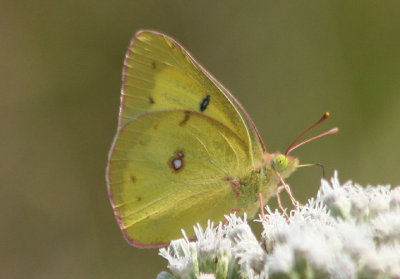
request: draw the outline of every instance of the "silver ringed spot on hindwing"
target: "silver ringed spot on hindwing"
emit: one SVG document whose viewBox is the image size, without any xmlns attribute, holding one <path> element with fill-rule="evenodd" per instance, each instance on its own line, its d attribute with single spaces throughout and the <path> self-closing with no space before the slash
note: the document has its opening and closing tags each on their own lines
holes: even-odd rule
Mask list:
<svg viewBox="0 0 400 279">
<path fill-rule="evenodd" d="M 175 153 L 170 159 L 168 163 L 169 167 L 176 173 L 182 170 L 184 166 L 184 152 L 182 151 L 176 151 Z"/>
</svg>

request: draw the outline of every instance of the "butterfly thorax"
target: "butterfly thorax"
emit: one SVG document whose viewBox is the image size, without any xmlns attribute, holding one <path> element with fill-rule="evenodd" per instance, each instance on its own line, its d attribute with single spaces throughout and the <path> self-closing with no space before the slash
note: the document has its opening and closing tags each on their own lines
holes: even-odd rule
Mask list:
<svg viewBox="0 0 400 279">
<path fill-rule="evenodd" d="M 277 175 L 278 170 L 282 178 L 287 178 L 295 171 L 299 162 L 297 158 L 283 155 L 279 153 L 270 154 L 266 153 L 264 156 L 264 164 L 259 167 L 255 167 L 248 175 L 241 178 L 238 181 L 240 195 L 238 197 L 238 204 L 239 208 L 247 208 L 246 212 L 251 216 L 255 215 L 259 208 L 259 199 L 258 194 L 262 193 L 264 205 L 268 202 L 269 198 L 275 194 L 277 188 L 280 183 L 280 179 Z"/>
</svg>

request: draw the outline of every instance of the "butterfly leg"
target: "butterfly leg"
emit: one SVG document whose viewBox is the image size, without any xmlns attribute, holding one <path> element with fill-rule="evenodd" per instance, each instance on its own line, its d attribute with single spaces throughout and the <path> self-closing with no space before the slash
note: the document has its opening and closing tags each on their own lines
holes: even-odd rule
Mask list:
<svg viewBox="0 0 400 279">
<path fill-rule="evenodd" d="M 286 184 L 281 175 L 277 172 L 276 173 L 276 174 L 279 178 L 282 184 L 281 186 L 278 186 L 277 191 L 277 198 L 278 204 L 280 208 L 284 213 L 286 216 L 287 218 L 288 216 L 284 210 L 283 209 L 280 198 L 279 193 L 282 189 L 285 189 L 289 196 L 294 207 L 301 205 L 294 197 L 289 186 Z"/>
<path fill-rule="evenodd" d="M 262 220 L 266 221 L 265 220 L 264 209 L 262 195 L 260 192 L 258 195 L 259 196 L 260 208 L 260 213 Z"/>
<path fill-rule="evenodd" d="M 229 215 L 230 215 L 235 212 L 237 212 L 241 210 L 240 208 L 234 208 L 230 211 Z M 223 223 L 224 226 L 227 225 L 228 221 L 225 217 L 224 225 Z"/>
<path fill-rule="evenodd" d="M 277 188 L 281 187 L 285 189 L 289 196 L 293 205 L 293 206 L 297 207 L 295 206 L 301 205 L 294 197 L 289 186 L 290 185 L 287 185 L 281 176 L 277 171 L 276 173 L 280 180 L 282 184 L 282 185 Z"/>
<path fill-rule="evenodd" d="M 276 196 L 278 204 L 279 207 L 286 217 L 288 220 L 289 218 L 289 217 L 282 205 L 281 201 L 280 196 L 279 194 L 282 189 L 285 189 L 285 186 L 281 185 L 282 186 L 278 186 L 277 189 Z"/>
</svg>

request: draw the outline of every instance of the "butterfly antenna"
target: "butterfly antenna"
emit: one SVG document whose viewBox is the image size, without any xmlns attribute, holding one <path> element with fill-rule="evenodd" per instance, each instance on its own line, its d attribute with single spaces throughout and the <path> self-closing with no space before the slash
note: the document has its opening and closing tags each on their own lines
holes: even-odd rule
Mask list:
<svg viewBox="0 0 400 279">
<path fill-rule="evenodd" d="M 285 155 L 289 155 L 290 152 L 304 144 L 314 140 L 321 137 L 328 135 L 333 134 L 338 132 L 338 128 L 334 128 L 321 134 L 306 140 L 296 145 L 295 145 L 298 140 L 305 134 L 313 128 L 324 121 L 329 118 L 330 115 L 329 112 L 326 112 L 320 119 L 305 130 L 290 144 L 285 153 Z"/>
</svg>

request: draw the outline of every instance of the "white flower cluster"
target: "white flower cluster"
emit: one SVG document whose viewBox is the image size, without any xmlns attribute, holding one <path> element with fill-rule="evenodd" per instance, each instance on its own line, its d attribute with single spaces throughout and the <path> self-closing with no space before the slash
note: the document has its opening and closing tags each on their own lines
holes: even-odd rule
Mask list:
<svg viewBox="0 0 400 279">
<path fill-rule="evenodd" d="M 310 199 L 308 203 L 291 211 L 289 220 L 277 210 L 273 212 L 267 207 L 267 213 L 264 220 L 255 220 L 262 223 L 264 230 L 260 241 L 255 237 L 246 221 L 246 216 L 242 219 L 233 215 L 227 216 L 227 225 L 220 224 L 216 227 L 210 221 L 205 231 L 198 225 L 195 229 L 197 241 L 191 243 L 186 236 L 182 239 L 171 242 L 169 247 L 160 249 L 160 255 L 168 260 L 171 273 L 163 272 L 158 275 L 157 279 L 177 278 L 294 278 L 400 278 L 400 187 L 392 189 L 388 186 L 368 186 L 364 188 L 351 182 L 340 185 L 336 172 L 330 182 L 323 180 L 316 198 Z"/>
</svg>

